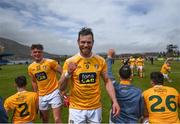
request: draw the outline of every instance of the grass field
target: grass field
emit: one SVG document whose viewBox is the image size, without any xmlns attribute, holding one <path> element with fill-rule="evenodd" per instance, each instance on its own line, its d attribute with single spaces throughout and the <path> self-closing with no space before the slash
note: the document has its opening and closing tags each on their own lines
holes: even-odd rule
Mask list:
<svg viewBox="0 0 180 124">
<path fill-rule="evenodd" d="M 13 94 L 17 91 L 16 90 L 13 85 L 14 79 L 16 77 L 20 75 L 25 75 L 27 78 L 29 83 L 28 84 L 28 90 L 32 90 L 30 80 L 27 73 L 27 65 L 4 65 L 6 66 L 1 66 L 2 70 L 0 70 L 0 96 L 4 99 Z M 141 79 L 139 79 L 136 75 L 134 78 L 132 82 L 133 85 L 142 89 L 143 91 L 149 88 L 150 87 L 150 83 L 149 76 L 150 72 L 155 71 L 159 71 L 163 63 L 163 61 L 155 61 L 153 66 L 152 64 L 151 66 L 150 62 L 146 62 L 145 65 L 145 77 Z M 175 88 L 180 92 L 180 62 L 174 62 L 176 61 L 172 62 L 172 72 L 174 72 L 170 74 L 170 76 L 173 80 L 173 82 L 171 83 L 165 83 L 165 85 L 174 87 Z M 109 112 L 111 104 L 109 98 L 107 94 L 104 86 L 102 82 L 102 94 L 103 112 L 103 118 L 102 122 L 108 122 L 109 118 Z M 116 60 L 114 65 L 113 66 L 113 72 L 116 78 L 116 80 L 119 80 L 118 73 L 119 68 L 121 64 L 120 61 L 121 60 Z M 66 123 L 68 118 L 68 109 L 66 108 L 62 108 L 62 119 L 64 123 Z M 50 122 L 53 122 L 52 112 L 50 112 Z M 42 121 L 38 118 L 36 122 L 40 122 Z M 180 111 L 179 114 L 180 116 Z"/>
</svg>

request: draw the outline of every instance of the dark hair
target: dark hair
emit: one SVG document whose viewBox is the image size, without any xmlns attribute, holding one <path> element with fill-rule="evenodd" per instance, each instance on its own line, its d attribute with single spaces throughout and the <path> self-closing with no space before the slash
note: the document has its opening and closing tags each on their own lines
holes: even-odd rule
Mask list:
<svg viewBox="0 0 180 124">
<path fill-rule="evenodd" d="M 150 78 L 153 82 L 155 85 L 160 84 L 162 85 L 164 81 L 164 78 L 162 73 L 160 72 L 151 72 L 150 77 Z"/>
<path fill-rule="evenodd" d="M 91 28 L 84 27 L 79 31 L 78 38 L 78 42 L 80 39 L 80 35 L 84 36 L 87 35 L 91 35 L 94 43 L 94 36 Z"/>
<path fill-rule="evenodd" d="M 35 49 L 35 48 L 39 50 L 43 50 L 43 45 L 39 44 L 32 44 L 31 49 L 31 50 Z"/>
<path fill-rule="evenodd" d="M 119 70 L 119 74 L 121 78 L 125 79 L 129 79 L 131 75 L 131 70 L 129 65 L 123 65 Z"/>
<path fill-rule="evenodd" d="M 21 88 L 26 86 L 27 82 L 26 77 L 24 76 L 17 76 L 19 77 L 15 78 L 15 82 L 17 86 L 17 87 Z"/>
</svg>

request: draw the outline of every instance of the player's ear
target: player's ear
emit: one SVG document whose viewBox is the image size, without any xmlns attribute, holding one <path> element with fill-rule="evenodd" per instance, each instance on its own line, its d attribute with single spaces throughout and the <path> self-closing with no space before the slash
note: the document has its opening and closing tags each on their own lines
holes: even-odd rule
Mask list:
<svg viewBox="0 0 180 124">
<path fill-rule="evenodd" d="M 32 49 L 30 53 L 31 57 L 33 57 Z"/>
</svg>

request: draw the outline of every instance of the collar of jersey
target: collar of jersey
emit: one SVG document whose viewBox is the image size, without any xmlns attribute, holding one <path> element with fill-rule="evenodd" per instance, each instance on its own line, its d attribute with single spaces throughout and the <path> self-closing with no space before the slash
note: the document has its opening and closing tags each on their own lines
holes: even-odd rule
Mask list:
<svg viewBox="0 0 180 124">
<path fill-rule="evenodd" d="M 94 53 L 91 53 L 93 54 L 89 57 L 84 57 L 79 53 L 77 54 L 83 58 L 89 59 L 93 57 L 94 55 Z"/>
<path fill-rule="evenodd" d="M 156 85 L 153 87 L 162 87 L 164 85 Z"/>
<path fill-rule="evenodd" d="M 28 92 L 25 90 L 21 91 L 16 92 L 19 94 L 20 93 Z"/>
<path fill-rule="evenodd" d="M 122 80 L 121 79 L 120 84 L 126 85 L 130 85 L 131 84 L 129 80 Z"/>
<path fill-rule="evenodd" d="M 45 58 L 43 58 L 40 62 L 36 62 L 36 61 L 34 62 L 40 64 L 44 62 Z"/>
</svg>

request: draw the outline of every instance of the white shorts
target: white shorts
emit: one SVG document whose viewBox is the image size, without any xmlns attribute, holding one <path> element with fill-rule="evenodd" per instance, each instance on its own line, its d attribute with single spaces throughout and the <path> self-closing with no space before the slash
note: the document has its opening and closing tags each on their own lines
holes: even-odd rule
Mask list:
<svg viewBox="0 0 180 124">
<path fill-rule="evenodd" d="M 51 105 L 51 108 L 57 108 L 61 106 L 62 105 L 62 101 L 60 96 L 60 92 L 59 89 L 54 90 L 52 93 L 51 93 L 47 95 L 43 96 L 39 96 L 39 109 L 42 110 L 48 110 Z"/>
<path fill-rule="evenodd" d="M 133 69 L 134 69 L 135 66 L 134 65 L 130 65 L 130 68 Z"/>
<path fill-rule="evenodd" d="M 69 123 L 73 124 L 74 122 L 74 124 L 85 123 L 98 123 L 100 124 L 102 120 L 102 108 L 95 109 L 89 110 L 82 110 L 69 108 Z"/>
<path fill-rule="evenodd" d="M 168 74 L 163 74 L 163 76 L 165 79 L 169 79 Z"/>
<path fill-rule="evenodd" d="M 137 66 L 137 70 L 143 70 L 143 66 Z"/>
</svg>

